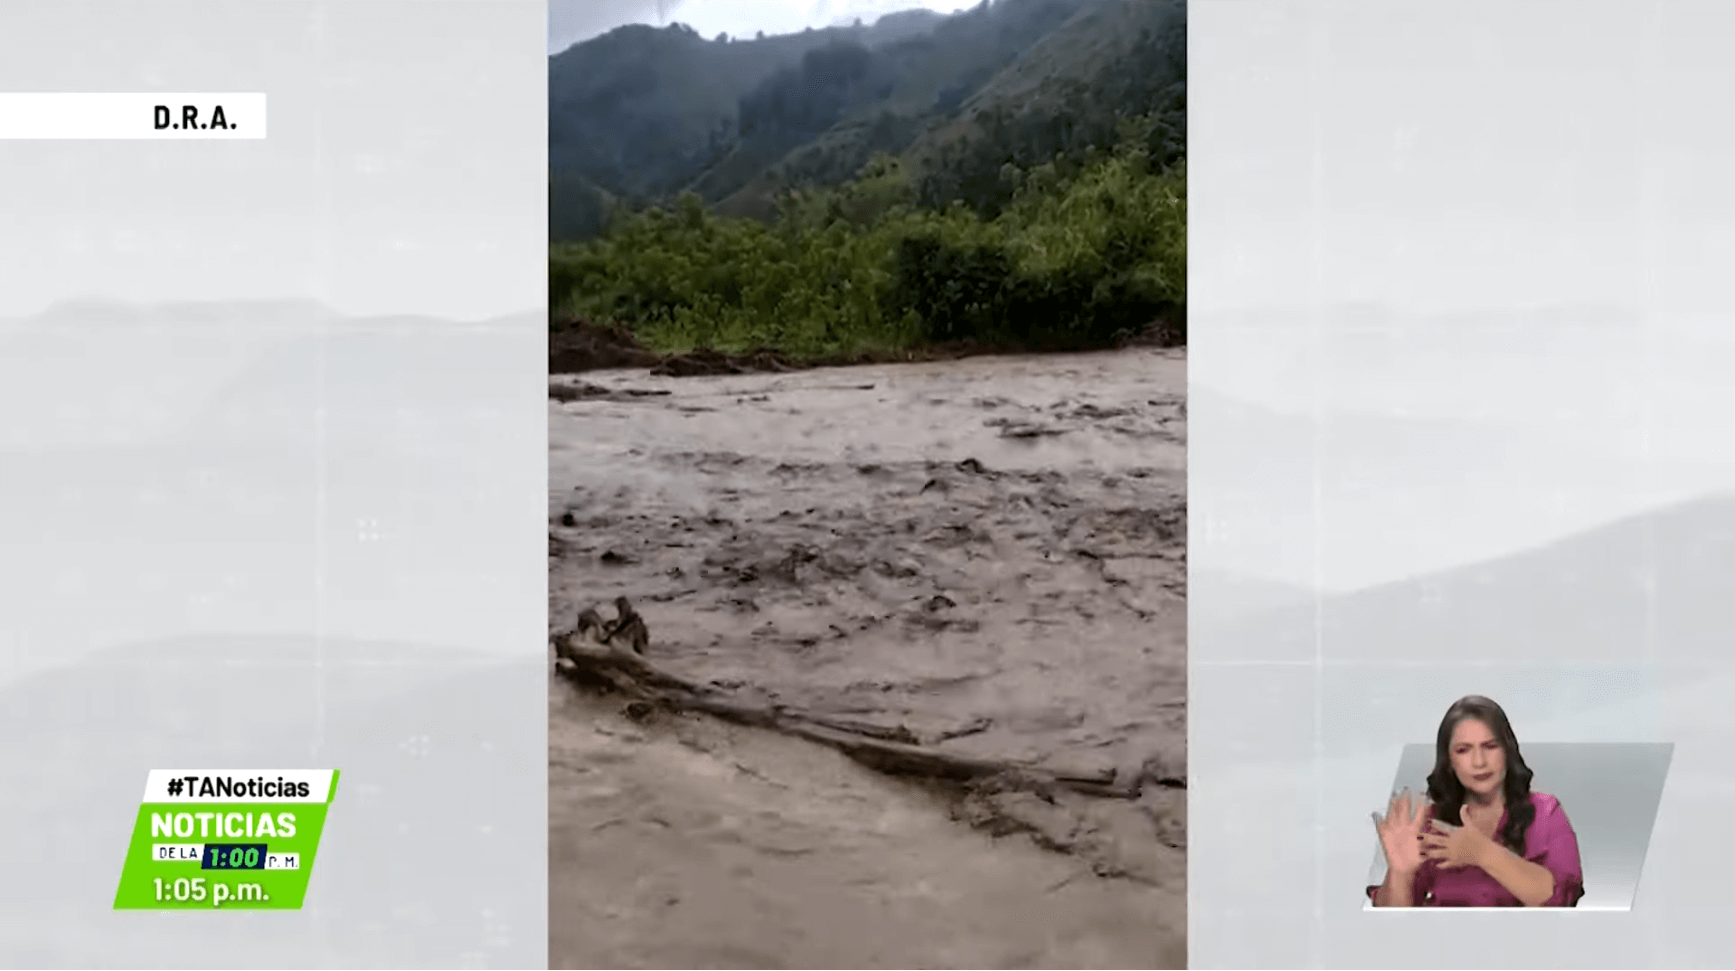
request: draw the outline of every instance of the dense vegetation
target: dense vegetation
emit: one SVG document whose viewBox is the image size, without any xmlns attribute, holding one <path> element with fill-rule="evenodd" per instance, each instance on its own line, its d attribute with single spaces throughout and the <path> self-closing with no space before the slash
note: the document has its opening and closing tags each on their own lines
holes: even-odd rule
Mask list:
<svg viewBox="0 0 1735 971">
<path fill-rule="evenodd" d="M 804 56 L 820 48 L 846 46 L 882 50 L 907 38 L 928 36 L 942 17 L 923 9 L 882 17 L 872 25 L 767 37 L 705 39 L 682 23 L 660 30 L 641 25 L 624 27 L 556 54 L 549 63 L 551 234 L 554 239 L 585 238 L 599 231 L 609 202 L 620 201 L 636 207 L 673 196 L 727 161 L 724 172 L 710 175 L 715 186 L 699 189 L 709 203 L 721 200 L 724 180 L 734 179 L 729 190 L 777 159 L 777 146 L 790 147 L 788 135 L 802 123 L 766 111 L 775 100 L 801 113 L 807 106 L 772 94 L 801 71 Z M 756 114 L 771 124 L 743 139 L 738 118 L 747 103 L 763 107 Z"/>
<path fill-rule="evenodd" d="M 1062 158 L 1022 170 L 1008 164 L 1009 201 L 991 217 L 960 203 L 938 210 L 919 206 L 911 179 L 898 161 L 884 156 L 845 186 L 790 195 L 775 223 L 713 214 L 690 192 L 671 207 L 620 214 L 604 237 L 557 247 L 551 258 L 551 294 L 562 312 L 623 323 L 657 350 L 775 348 L 805 357 L 894 349 L 925 341 L 969 340 L 1059 347 L 1096 345 L 1137 329 L 1185 302 L 1185 161 L 1157 169 L 1151 145 L 1159 126 L 1149 117 L 1128 122 L 1114 151 L 1086 150 L 1078 160 Z"/>
<path fill-rule="evenodd" d="M 950 18 L 916 9 L 858 25 L 769 37 L 704 39 L 685 25 L 624 27 L 557 53 L 549 63 L 551 241 L 580 240 L 600 233 L 611 202 L 639 209 L 692 190 L 721 213 L 772 218 L 778 196 L 790 188 L 846 182 L 878 153 L 898 155 L 924 171 L 954 169 L 923 190 L 926 201 L 966 195 L 998 180 L 999 156 L 1011 153 L 1022 166 L 1046 160 L 1052 152 L 1110 140 L 1119 117 L 1163 110 L 1185 82 L 1185 4 L 1177 0 L 987 0 Z"/>
<path fill-rule="evenodd" d="M 1185 341 L 1185 6 L 1172 0 L 999 0 L 937 23 L 911 19 L 875 44 L 861 26 L 840 36 L 821 31 L 751 43 L 784 43 L 784 62 L 720 75 L 714 91 L 740 88 L 730 111 L 713 117 L 656 80 L 673 69 L 627 68 L 619 52 L 644 31 L 683 57 L 747 44 L 702 41 L 685 29 L 615 31 L 611 56 L 567 63 L 566 73 L 588 72 L 588 86 L 568 87 L 568 107 L 582 88 L 636 124 L 614 143 L 580 149 L 551 119 L 551 230 L 551 301 L 561 314 L 623 324 L 657 350 L 775 348 L 800 356 L 829 356 L 948 340 L 1043 346 L 1093 346 L 1168 320 L 1168 339 Z M 661 108 L 620 95 L 623 90 L 662 96 Z"/>
</svg>

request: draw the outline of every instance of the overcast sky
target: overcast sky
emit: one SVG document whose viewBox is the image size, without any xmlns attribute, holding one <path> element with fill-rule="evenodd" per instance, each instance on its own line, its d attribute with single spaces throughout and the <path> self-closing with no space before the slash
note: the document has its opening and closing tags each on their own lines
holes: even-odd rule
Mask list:
<svg viewBox="0 0 1735 971">
<path fill-rule="evenodd" d="M 809 27 L 819 28 L 841 23 L 846 24 L 859 17 L 867 23 L 886 13 L 921 7 L 947 13 L 974 5 L 960 0 L 549 0 L 548 52 L 554 54 L 573 44 L 629 23 L 663 24 L 677 22 L 688 24 L 706 38 L 722 33 L 751 36 L 759 30 L 771 35 L 798 32 Z"/>
</svg>

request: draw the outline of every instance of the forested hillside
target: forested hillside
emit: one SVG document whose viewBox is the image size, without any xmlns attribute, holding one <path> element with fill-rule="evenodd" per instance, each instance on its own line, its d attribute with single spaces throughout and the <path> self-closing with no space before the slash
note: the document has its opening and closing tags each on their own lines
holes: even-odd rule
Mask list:
<svg viewBox="0 0 1735 971">
<path fill-rule="evenodd" d="M 1186 9 L 1182 0 L 997 0 L 948 17 L 916 10 L 849 27 L 762 38 L 702 38 L 685 26 L 622 28 L 556 55 L 550 64 L 551 302 L 564 313 L 623 324 L 654 346 L 676 348 L 766 345 L 810 355 L 955 340 L 1089 346 L 1158 329 L 1166 340 L 1184 340 L 1185 269 Z"/>
<path fill-rule="evenodd" d="M 1062 152 L 1112 140 L 1120 117 L 1159 112 L 1170 157 L 1185 152 L 1185 4 L 1176 0 L 998 0 L 947 18 L 921 9 L 886 16 L 873 24 L 761 38 L 702 38 L 685 25 L 624 27 L 556 54 L 550 61 L 551 234 L 556 241 L 588 238 L 601 230 L 610 201 L 638 207 L 692 190 L 722 213 L 770 217 L 779 190 L 847 181 L 878 152 L 905 157 L 922 169 L 924 203 L 942 206 L 957 197 L 977 203 L 1001 201 L 999 169 L 1008 159 L 1024 167 Z"/>
</svg>

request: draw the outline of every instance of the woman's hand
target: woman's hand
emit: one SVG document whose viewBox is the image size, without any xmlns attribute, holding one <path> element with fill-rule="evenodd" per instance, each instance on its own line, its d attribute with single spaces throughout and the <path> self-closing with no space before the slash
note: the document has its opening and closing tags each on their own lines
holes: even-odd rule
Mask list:
<svg viewBox="0 0 1735 971">
<path fill-rule="evenodd" d="M 1429 832 L 1425 833 L 1422 840 L 1423 855 L 1444 869 L 1451 869 L 1481 864 L 1487 851 L 1495 845 L 1491 839 L 1473 826 L 1453 826 L 1433 819 Z"/>
<path fill-rule="evenodd" d="M 1411 797 L 1410 790 L 1406 789 L 1392 797 L 1386 815 L 1373 814 L 1388 868 L 1395 873 L 1412 874 L 1422 865 L 1424 859 L 1422 842 L 1427 806 L 1425 800 Z"/>
</svg>

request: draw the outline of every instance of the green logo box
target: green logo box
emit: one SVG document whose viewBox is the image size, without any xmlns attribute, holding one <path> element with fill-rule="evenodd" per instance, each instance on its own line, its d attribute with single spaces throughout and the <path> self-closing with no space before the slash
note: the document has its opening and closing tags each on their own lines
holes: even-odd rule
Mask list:
<svg viewBox="0 0 1735 971">
<path fill-rule="evenodd" d="M 121 874 L 114 904 L 115 910 L 179 910 L 191 909 L 300 910 L 330 804 L 336 793 L 338 770 L 151 770 Z"/>
</svg>

